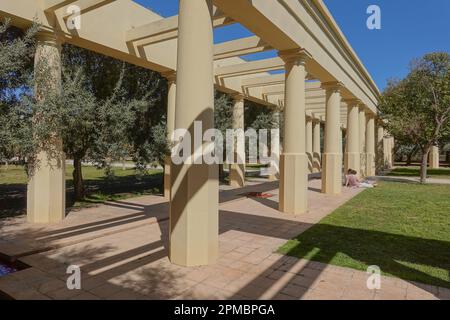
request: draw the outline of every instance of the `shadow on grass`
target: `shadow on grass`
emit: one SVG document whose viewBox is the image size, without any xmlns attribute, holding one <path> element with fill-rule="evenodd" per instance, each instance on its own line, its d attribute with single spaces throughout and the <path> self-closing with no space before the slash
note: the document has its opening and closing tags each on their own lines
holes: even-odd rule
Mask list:
<svg viewBox="0 0 450 320">
<path fill-rule="evenodd" d="M 86 195 L 85 201 L 75 203 L 73 195 L 73 181 L 66 181 L 66 205 L 68 209 L 81 208 L 103 203 L 106 201 L 112 201 L 124 199 L 135 196 L 151 194 L 161 194 L 163 187 L 163 173 L 158 173 L 141 177 L 134 176 L 117 176 L 112 179 L 100 178 L 84 181 L 85 185 Z M 27 184 L 0 184 L 0 218 L 13 217 L 26 213 L 26 202 Z"/>
<path fill-rule="evenodd" d="M 406 280 L 424 283 L 442 287 L 450 288 L 449 274 L 450 270 L 450 242 L 406 236 L 375 231 L 349 228 L 324 224 L 317 224 L 280 248 L 279 252 L 294 257 L 342 266 L 364 271 L 371 265 L 376 265 L 380 267 L 383 274 L 394 276 Z"/>
</svg>

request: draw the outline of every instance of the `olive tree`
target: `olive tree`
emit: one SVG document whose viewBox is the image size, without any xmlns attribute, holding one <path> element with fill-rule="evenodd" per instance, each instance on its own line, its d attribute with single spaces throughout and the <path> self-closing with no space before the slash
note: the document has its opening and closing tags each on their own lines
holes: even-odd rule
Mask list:
<svg viewBox="0 0 450 320">
<path fill-rule="evenodd" d="M 398 81 L 390 81 L 383 95 L 379 108 L 382 116 L 385 120 L 386 129 L 399 140 L 418 146 L 422 154 L 421 169 L 421 182 L 426 183 L 428 157 L 431 147 L 440 145 L 443 139 L 448 136 L 450 128 L 450 55 L 446 53 L 431 53 L 411 63 L 410 72 L 405 79 Z"/>
</svg>

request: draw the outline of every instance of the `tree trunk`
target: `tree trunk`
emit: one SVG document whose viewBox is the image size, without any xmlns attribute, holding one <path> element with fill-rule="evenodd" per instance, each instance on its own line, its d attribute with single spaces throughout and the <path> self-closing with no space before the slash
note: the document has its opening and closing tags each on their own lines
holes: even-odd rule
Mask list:
<svg viewBox="0 0 450 320">
<path fill-rule="evenodd" d="M 448 151 L 446 155 L 446 161 L 449 166 L 450 166 L 450 151 Z"/>
<path fill-rule="evenodd" d="M 427 180 L 427 173 L 428 161 L 428 157 L 430 150 L 430 148 L 429 148 L 423 152 L 422 157 L 421 167 L 420 174 L 420 182 L 423 184 L 425 184 Z"/>
<path fill-rule="evenodd" d="M 83 200 L 85 196 L 85 192 L 82 174 L 82 159 L 77 157 L 74 157 L 74 168 L 73 175 L 74 193 L 75 199 L 76 201 Z"/>
</svg>

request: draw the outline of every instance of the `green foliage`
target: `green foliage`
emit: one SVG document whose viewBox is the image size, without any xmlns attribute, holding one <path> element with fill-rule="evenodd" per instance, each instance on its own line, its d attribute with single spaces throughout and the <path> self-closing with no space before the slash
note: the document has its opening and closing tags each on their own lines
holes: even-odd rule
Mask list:
<svg viewBox="0 0 450 320">
<path fill-rule="evenodd" d="M 215 96 L 214 108 L 215 106 L 214 115 L 215 129 L 219 130 L 225 138 L 227 128 L 228 129 L 231 129 L 233 125 L 233 102 L 231 98 L 227 95 L 223 93 L 216 91 Z"/>
<path fill-rule="evenodd" d="M 35 44 L 34 37 L 38 29 L 38 25 L 34 25 L 25 32 L 22 31 L 9 25 L 9 20 L 0 23 L 0 124 L 0 160 L 4 159 L 8 159 L 20 154 L 30 152 L 32 147 L 29 139 L 30 133 L 30 123 L 28 122 L 30 110 L 24 110 L 18 107 L 18 100 L 19 92 L 27 90 L 26 86 L 32 74 L 32 68 L 34 49 Z"/>
<path fill-rule="evenodd" d="M 23 87 L 26 82 L 29 78 L 31 74 L 35 42 L 34 39 L 39 26 L 36 23 L 24 33 L 19 29 L 10 26 L 8 19 L 0 23 L 0 104 L 4 104 L 6 100 L 15 100 L 16 96 L 14 91 Z"/>
<path fill-rule="evenodd" d="M 71 46 L 64 46 L 64 64 L 73 74 L 76 70 L 76 66 L 82 66 L 84 74 L 87 78 L 87 84 L 86 89 L 91 91 L 97 100 L 104 103 L 97 103 L 98 125 L 97 124 L 99 140 L 88 158 L 107 168 L 109 162 L 131 156 L 136 164 L 137 169 L 144 171 L 148 164 L 156 163 L 162 164 L 168 151 L 168 146 L 165 129 L 166 119 L 165 121 L 167 88 L 165 81 L 157 73 L 82 49 Z"/>
<path fill-rule="evenodd" d="M 104 168 L 108 176 L 111 163 L 132 156 L 140 172 L 144 172 L 148 163 L 162 163 L 168 148 L 165 129 L 166 84 L 157 73 L 121 62 L 111 58 L 68 45 L 63 45 L 62 58 L 62 79 L 61 84 L 54 83 L 52 74 L 58 75 L 57 65 L 51 65 L 52 57 L 44 57 L 33 71 L 33 58 L 35 50 L 34 39 L 38 26 L 34 26 L 25 32 L 10 27 L 5 23 L 0 26 L 0 120 L 2 124 L 0 128 L 0 159 L 18 156 L 27 160 L 27 171 L 30 175 L 38 164 L 36 156 L 39 151 L 46 151 L 50 158 L 58 157 L 59 151 L 58 145 L 62 142 L 65 154 L 79 164 L 83 160 L 89 160 Z M 81 171 L 76 166 L 74 178 L 80 182 L 75 184 L 76 191 L 83 186 Z M 33 92 L 35 82 L 39 83 L 37 94 Z"/>
<path fill-rule="evenodd" d="M 389 132 L 395 136 L 397 140 L 408 141 L 412 144 L 417 144 L 422 147 L 432 144 L 436 144 L 447 134 L 449 129 L 450 105 L 450 55 L 446 53 L 436 53 L 425 55 L 423 58 L 412 63 L 410 73 L 404 80 L 398 81 L 391 81 L 385 91 L 379 108 L 384 119 L 386 119 L 386 126 Z"/>
<path fill-rule="evenodd" d="M 264 129 L 269 130 L 273 128 L 276 128 L 277 124 L 274 122 L 274 118 L 272 113 L 260 113 L 253 122 L 251 126 L 253 129 L 258 130 L 262 130 Z"/>
<path fill-rule="evenodd" d="M 450 55 L 446 53 L 433 53 L 411 63 L 411 71 L 405 79 L 390 82 L 383 95 L 379 108 L 381 115 L 385 120 L 385 125 L 388 131 L 393 135 L 399 143 L 419 146 L 423 155 L 422 165 L 423 173 L 422 178 L 426 177 L 426 160 L 431 146 L 442 144 L 443 140 L 447 139 L 450 133 Z"/>
</svg>

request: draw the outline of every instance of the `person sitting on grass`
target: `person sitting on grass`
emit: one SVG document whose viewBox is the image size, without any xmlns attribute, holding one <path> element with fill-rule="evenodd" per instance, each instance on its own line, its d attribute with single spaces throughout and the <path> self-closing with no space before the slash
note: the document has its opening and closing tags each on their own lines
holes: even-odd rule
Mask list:
<svg viewBox="0 0 450 320">
<path fill-rule="evenodd" d="M 355 188 L 373 188 L 377 186 L 377 184 L 366 181 L 360 182 L 357 176 L 357 171 L 353 170 L 354 169 L 349 169 L 346 176 L 346 187 Z"/>
</svg>

